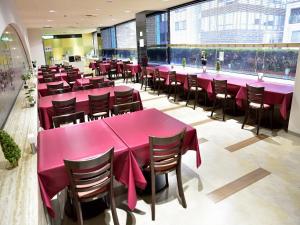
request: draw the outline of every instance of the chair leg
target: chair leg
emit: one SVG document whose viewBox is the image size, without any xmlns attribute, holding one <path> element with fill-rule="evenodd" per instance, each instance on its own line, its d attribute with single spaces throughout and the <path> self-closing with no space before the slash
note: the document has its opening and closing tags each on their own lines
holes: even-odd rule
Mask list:
<svg viewBox="0 0 300 225">
<path fill-rule="evenodd" d="M 226 103 L 227 99 L 226 98 L 222 100 L 222 107 L 223 117 L 223 121 L 225 121 L 225 113 Z"/>
<path fill-rule="evenodd" d="M 211 114 L 211 116 L 212 118 L 216 105 L 217 98 L 214 99 L 213 108 Z"/>
<path fill-rule="evenodd" d="M 144 79 L 141 78 L 141 89 L 142 91 Z"/>
<path fill-rule="evenodd" d="M 157 84 L 158 95 L 159 97 L 160 92 L 160 88 L 161 84 L 159 81 Z"/>
<path fill-rule="evenodd" d="M 168 174 L 167 172 L 165 175 L 166 182 L 166 186 L 169 187 Z"/>
<path fill-rule="evenodd" d="M 194 108 L 193 109 L 195 110 L 196 105 L 198 102 L 198 91 L 196 91 L 195 94 Z"/>
<path fill-rule="evenodd" d="M 113 218 L 114 225 L 119 225 L 118 217 L 117 215 L 116 208 L 115 199 L 113 191 L 110 193 L 110 198 L 111 210 Z"/>
<path fill-rule="evenodd" d="M 242 129 L 244 129 L 244 126 L 247 122 L 249 114 L 249 110 L 251 109 L 247 108 L 245 112 L 245 115 L 244 120 L 242 125 Z"/>
<path fill-rule="evenodd" d="M 271 112 L 270 121 L 271 130 L 273 130 L 273 126 L 274 112 L 274 107 L 273 105 L 270 111 Z"/>
<path fill-rule="evenodd" d="M 145 90 L 145 92 L 148 85 L 148 78 L 146 78 Z"/>
<path fill-rule="evenodd" d="M 258 113 L 258 117 L 257 130 L 256 134 L 258 135 L 259 133 L 260 126 L 262 113 L 262 109 L 259 109 Z"/>
<path fill-rule="evenodd" d="M 154 222 L 155 218 L 155 176 L 154 172 L 151 172 L 151 209 L 152 219 Z"/>
<path fill-rule="evenodd" d="M 170 85 L 169 84 L 168 91 L 168 99 L 170 97 L 171 91 L 172 86 Z"/>
<path fill-rule="evenodd" d="M 185 209 L 187 206 L 184 194 L 182 183 L 181 170 L 180 166 L 178 166 L 178 168 L 176 170 L 177 181 L 178 189 L 182 204 L 182 205 Z"/>
<path fill-rule="evenodd" d="M 175 89 L 174 92 L 175 90 L 174 101 L 175 102 L 176 102 L 177 92 L 177 88 L 178 88 L 176 84 L 174 88 Z"/>
<path fill-rule="evenodd" d="M 77 222 L 79 225 L 83 225 L 83 220 L 81 207 L 80 202 L 77 202 L 79 201 L 73 199 L 73 202 L 75 206 L 77 217 Z"/>
<path fill-rule="evenodd" d="M 187 106 L 189 102 L 190 96 L 190 90 L 188 90 L 187 98 L 186 105 Z"/>
</svg>

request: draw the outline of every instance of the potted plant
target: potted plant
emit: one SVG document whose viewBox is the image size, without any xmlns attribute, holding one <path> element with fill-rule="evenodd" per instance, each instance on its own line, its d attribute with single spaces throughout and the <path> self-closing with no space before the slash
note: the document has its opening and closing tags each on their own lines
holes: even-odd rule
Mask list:
<svg viewBox="0 0 300 225">
<path fill-rule="evenodd" d="M 27 82 L 31 77 L 31 72 L 30 74 L 27 70 L 27 73 L 22 74 L 21 78 L 24 82 L 24 89 L 28 89 L 28 85 Z"/>
<path fill-rule="evenodd" d="M 32 94 L 33 94 L 33 93 L 35 89 L 33 88 L 31 88 L 25 93 L 26 97 L 26 98 L 28 102 L 30 107 L 33 107 L 35 104 L 35 99 Z"/>
<path fill-rule="evenodd" d="M 186 58 L 182 58 L 182 67 L 185 68 L 186 66 Z"/>
<path fill-rule="evenodd" d="M 9 162 L 11 166 L 11 168 L 18 166 L 18 162 L 21 156 L 21 150 L 12 138 L 6 131 L 2 130 L 0 130 L 0 143 L 2 150 L 4 154 L 5 160 L 6 158 Z"/>
<path fill-rule="evenodd" d="M 221 69 L 221 61 L 220 63 L 219 59 L 217 59 L 216 64 L 216 70 L 218 74 Z"/>
</svg>

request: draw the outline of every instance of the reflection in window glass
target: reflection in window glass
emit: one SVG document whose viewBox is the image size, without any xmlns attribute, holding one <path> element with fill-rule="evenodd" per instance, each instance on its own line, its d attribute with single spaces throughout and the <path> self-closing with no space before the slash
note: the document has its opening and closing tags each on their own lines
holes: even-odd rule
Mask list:
<svg viewBox="0 0 300 225">
<path fill-rule="evenodd" d="M 0 127 L 4 126 L 4 122 L 8 115 L 16 97 L 17 96 L 22 85 L 21 75 L 27 71 L 29 67 L 28 60 L 22 44 L 14 28 L 9 25 L 0 37 Z"/>
<path fill-rule="evenodd" d="M 109 28 L 101 30 L 101 34 L 102 40 L 103 49 L 109 49 L 116 48 L 115 30 L 115 29 L 116 28 L 112 27 L 110 28 Z"/>
</svg>

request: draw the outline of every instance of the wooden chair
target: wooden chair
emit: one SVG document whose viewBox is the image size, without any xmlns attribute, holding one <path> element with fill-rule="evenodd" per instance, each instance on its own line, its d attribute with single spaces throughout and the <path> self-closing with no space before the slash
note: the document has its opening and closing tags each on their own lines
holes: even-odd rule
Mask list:
<svg viewBox="0 0 300 225">
<path fill-rule="evenodd" d="M 247 102 L 245 116 L 242 128 L 243 129 L 245 124 L 247 123 L 248 117 L 251 110 L 255 110 L 256 112 L 257 127 L 257 131 L 256 133 L 258 136 L 260 127 L 262 113 L 267 110 L 271 112 L 270 121 L 271 129 L 273 129 L 273 128 L 274 106 L 272 104 L 272 106 L 268 104 L 264 104 L 264 87 L 257 87 L 251 86 L 247 84 L 246 86 L 247 88 Z"/>
<path fill-rule="evenodd" d="M 169 77 L 168 94 L 168 98 L 170 97 L 171 93 L 171 92 L 174 88 L 174 102 L 176 102 L 176 98 L 178 90 L 179 87 L 183 85 L 181 82 L 177 81 L 176 71 L 170 71 L 169 73 Z"/>
<path fill-rule="evenodd" d="M 104 81 L 104 77 L 100 77 L 98 78 L 90 79 L 90 83 L 95 87 L 93 88 L 98 88 L 100 83 L 103 83 Z"/>
<path fill-rule="evenodd" d="M 61 94 L 69 91 L 67 90 L 69 89 L 60 88 L 62 89 L 51 89 L 47 90 L 47 95 L 52 95 Z"/>
<path fill-rule="evenodd" d="M 76 87 L 76 90 L 86 90 L 93 89 L 94 88 L 93 84 L 88 84 L 84 85 L 80 85 Z"/>
<path fill-rule="evenodd" d="M 159 69 L 156 68 L 154 72 L 153 81 L 154 91 L 156 88 L 158 92 L 158 96 L 159 96 L 161 88 L 165 83 L 165 78 L 161 77 L 159 70 Z"/>
<path fill-rule="evenodd" d="M 230 99 L 235 99 L 231 95 L 227 93 L 227 80 L 217 80 L 213 79 L 213 93 L 214 99 L 213 108 L 211 113 L 211 117 L 212 117 L 216 107 L 217 101 L 221 101 L 222 105 L 223 121 L 225 121 L 225 111 L 227 104 L 227 100 Z M 234 103 L 235 105 L 235 102 Z"/>
<path fill-rule="evenodd" d="M 133 102 L 127 103 L 115 105 L 114 104 L 112 112 L 114 115 L 118 115 L 127 113 L 132 112 L 139 111 L 141 107 L 140 108 L 141 103 L 138 101 Z"/>
<path fill-rule="evenodd" d="M 55 79 L 55 74 L 51 72 L 46 72 L 42 74 L 43 78 L 43 80 L 45 83 L 49 82 L 53 82 L 57 79 Z"/>
<path fill-rule="evenodd" d="M 90 112 L 88 115 L 89 120 L 93 120 L 95 119 L 109 117 L 109 108 L 110 96 L 110 92 L 107 93 L 102 95 L 90 95 L 88 96 L 89 100 L 89 106 Z"/>
<path fill-rule="evenodd" d="M 52 94 L 56 93 L 56 90 L 60 90 L 58 91 L 57 92 L 59 92 L 64 89 L 64 84 L 62 81 L 61 83 L 55 84 L 47 84 L 47 91 L 48 95 L 54 95 Z"/>
<path fill-rule="evenodd" d="M 187 78 L 188 85 L 187 94 L 187 99 L 186 106 L 188 105 L 190 98 L 190 94 L 193 93 L 195 94 L 195 98 L 194 105 L 193 109 L 195 110 L 196 105 L 197 101 L 198 103 L 199 93 L 202 93 L 204 96 L 205 106 L 206 104 L 206 92 L 198 85 L 197 76 L 198 75 L 188 75 Z"/>
<path fill-rule="evenodd" d="M 85 122 L 85 116 L 83 111 L 80 112 L 77 112 L 64 115 L 56 116 L 52 117 L 54 128 L 57 128 L 61 126 L 61 125 L 73 123 L 71 124 L 77 124 L 78 119 L 80 124 Z"/>
<path fill-rule="evenodd" d="M 67 72 L 67 81 L 72 88 L 76 82 L 76 81 L 79 77 L 78 73 L 73 71 L 71 72 Z"/>
<path fill-rule="evenodd" d="M 115 105 L 127 103 L 129 103 L 133 102 L 133 90 L 135 89 L 131 89 L 127 91 L 114 91 L 115 101 Z"/>
<path fill-rule="evenodd" d="M 143 86 L 145 86 L 145 90 L 146 92 L 146 88 L 151 86 L 149 86 L 149 81 L 152 80 L 152 76 L 149 74 L 148 73 L 146 67 L 142 67 L 141 78 L 141 88 L 142 90 Z"/>
<path fill-rule="evenodd" d="M 82 77 L 87 78 L 92 78 L 93 77 L 93 73 L 86 73 L 82 75 L 84 76 Z"/>
<path fill-rule="evenodd" d="M 114 81 L 111 81 L 107 82 L 99 83 L 98 86 L 99 88 L 110 87 L 114 87 L 115 85 Z"/>
<path fill-rule="evenodd" d="M 125 82 L 128 83 L 128 79 L 130 78 L 132 83 L 133 81 L 133 74 L 130 69 L 129 70 L 128 64 L 124 64 L 124 72 L 123 70 L 124 74 L 124 78 L 123 82 L 127 81 Z"/>
<path fill-rule="evenodd" d="M 113 168 L 114 152 L 114 148 L 112 148 L 100 156 L 98 156 L 86 159 L 75 161 L 65 159 L 64 162 L 66 170 L 68 175 L 70 186 L 70 194 L 73 201 L 72 201 L 76 211 L 77 217 L 77 222 L 79 225 L 83 225 L 83 220 L 81 206 L 81 202 L 89 202 L 103 197 L 109 195 L 111 209 L 113 220 L 115 225 L 119 225 L 116 209 L 115 199 L 114 194 L 114 183 Z"/>
<path fill-rule="evenodd" d="M 113 79 L 113 77 L 114 75 L 116 79 L 117 77 L 117 63 L 116 61 L 112 61 L 110 64 L 110 67 L 111 65 L 109 72 L 108 70 L 108 75 L 109 79 Z"/>
<path fill-rule="evenodd" d="M 54 82 L 55 80 L 55 78 L 53 77 L 45 77 L 47 78 L 43 77 L 43 82 L 45 83 Z"/>
<path fill-rule="evenodd" d="M 57 116 L 67 114 L 74 113 L 76 110 L 76 98 L 72 98 L 72 99 L 61 101 L 52 101 L 53 108 L 54 112 L 54 116 Z"/>
<path fill-rule="evenodd" d="M 152 220 L 155 220 L 155 175 L 165 174 L 166 178 L 167 186 L 169 185 L 168 180 L 168 173 L 175 170 L 176 172 L 177 182 L 179 194 L 183 208 L 187 207 L 182 184 L 181 169 L 181 159 L 183 143 L 186 129 L 177 134 L 173 136 L 169 137 L 149 137 L 150 149 L 150 166 L 147 167 L 146 170 L 150 170 L 151 174 L 151 198 L 152 202 L 151 204 Z"/>
</svg>

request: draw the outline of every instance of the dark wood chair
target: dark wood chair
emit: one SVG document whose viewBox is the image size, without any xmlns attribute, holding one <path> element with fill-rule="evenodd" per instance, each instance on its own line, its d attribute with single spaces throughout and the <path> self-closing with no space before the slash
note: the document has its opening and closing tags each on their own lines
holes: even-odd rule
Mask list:
<svg viewBox="0 0 300 225">
<path fill-rule="evenodd" d="M 112 61 L 110 64 L 110 70 L 108 71 L 108 75 L 109 79 L 117 78 L 117 63 L 116 61 Z"/>
<path fill-rule="evenodd" d="M 45 77 L 47 78 L 43 77 L 43 82 L 45 83 L 54 82 L 55 81 L 55 77 L 54 76 L 52 77 Z"/>
<path fill-rule="evenodd" d="M 129 69 L 128 64 L 124 64 L 124 69 L 123 74 L 124 72 L 124 78 L 123 82 L 124 82 L 128 83 L 128 79 L 131 79 L 131 82 L 133 82 L 133 78 L 134 76 L 131 70 Z"/>
<path fill-rule="evenodd" d="M 211 113 L 211 117 L 212 117 L 215 110 L 218 101 L 222 103 L 222 107 L 223 121 L 225 121 L 225 112 L 227 104 L 228 99 L 234 100 L 234 97 L 227 92 L 227 80 L 217 80 L 213 79 L 213 93 L 214 99 L 213 108 Z M 235 101 L 234 103 L 234 108 L 235 106 Z"/>
<path fill-rule="evenodd" d="M 102 198 L 109 195 L 110 203 L 111 210 L 113 219 L 115 225 L 119 225 L 118 217 L 117 216 L 115 199 L 114 194 L 114 183 L 113 168 L 114 152 L 114 148 L 112 148 L 100 156 L 98 156 L 86 159 L 75 161 L 65 159 L 64 162 L 66 170 L 68 175 L 70 186 L 70 193 L 72 201 L 76 211 L 77 217 L 77 222 L 79 225 L 83 225 L 83 220 L 81 207 L 81 203 L 93 201 L 97 199 Z"/>
<path fill-rule="evenodd" d="M 52 101 L 53 108 L 54 112 L 54 116 L 57 116 L 67 114 L 74 113 L 76 110 L 76 98 L 72 98 L 72 99 L 61 101 Z"/>
<path fill-rule="evenodd" d="M 139 101 L 135 101 L 135 102 L 126 103 L 115 105 L 113 107 L 112 113 L 115 115 L 125 114 L 126 113 L 138 111 L 141 109 L 141 103 Z"/>
<path fill-rule="evenodd" d="M 100 77 L 98 78 L 90 79 L 90 83 L 95 87 L 93 88 L 98 88 L 100 83 L 103 83 L 104 81 L 104 77 Z"/>
<path fill-rule="evenodd" d="M 93 73 L 86 73 L 82 75 L 84 76 L 82 77 L 87 78 L 92 78 L 93 77 Z"/>
<path fill-rule="evenodd" d="M 61 94 L 67 92 L 68 92 L 69 89 L 66 89 L 63 88 L 59 89 L 51 89 L 47 90 L 47 95 L 52 95 Z"/>
<path fill-rule="evenodd" d="M 129 103 L 133 102 L 133 90 L 135 89 L 131 89 L 127 91 L 116 91 L 114 92 L 115 100 L 115 105 L 127 103 Z"/>
<path fill-rule="evenodd" d="M 47 84 L 47 91 L 48 95 L 53 95 L 55 93 L 59 92 L 64 89 L 64 84 L 62 81 L 61 83 L 55 84 Z M 58 90 L 60 91 L 55 91 Z"/>
<path fill-rule="evenodd" d="M 152 220 L 155 220 L 155 176 L 158 175 L 165 174 L 166 178 L 167 186 L 169 185 L 168 180 L 168 173 L 175 170 L 176 172 L 177 182 L 179 194 L 183 208 L 187 207 L 182 184 L 181 169 L 181 161 L 183 142 L 185 134 L 185 128 L 183 131 L 173 136 L 169 137 L 149 137 L 150 151 L 150 166 L 146 167 L 146 171 L 150 169 L 151 177 L 151 204 Z"/>
<path fill-rule="evenodd" d="M 110 96 L 110 92 L 107 93 L 102 95 L 89 95 L 89 106 L 90 112 L 88 115 L 89 120 L 93 120 L 95 119 L 109 117 L 109 108 Z"/>
<path fill-rule="evenodd" d="M 271 129 L 273 129 L 274 105 L 265 104 L 264 101 L 264 87 L 257 87 L 251 86 L 247 84 L 246 86 L 247 88 L 247 102 L 246 106 L 245 117 L 242 126 L 242 130 L 247 122 L 250 111 L 252 110 L 256 111 L 257 129 L 256 135 L 260 134 L 259 133 L 260 126 L 262 114 L 263 112 L 268 110 L 271 114 L 269 118 L 270 118 L 270 121 Z"/>
<path fill-rule="evenodd" d="M 159 70 L 159 69 L 156 68 L 154 72 L 153 81 L 154 91 L 156 88 L 158 92 L 158 96 L 159 96 L 161 88 L 162 88 L 165 83 L 165 78 L 161 77 Z"/>
<path fill-rule="evenodd" d="M 201 92 L 204 96 L 204 101 L 206 106 L 206 93 L 199 85 L 197 79 L 197 75 L 188 75 L 187 78 L 188 87 L 187 92 L 187 99 L 186 106 L 188 105 L 190 98 L 191 93 L 193 93 L 195 96 L 194 106 L 193 109 L 195 110 L 196 105 L 198 101 L 199 95 Z"/>
<path fill-rule="evenodd" d="M 177 81 L 176 71 L 171 71 L 169 72 L 169 76 L 168 93 L 168 99 L 170 96 L 173 89 L 174 91 L 174 102 L 176 102 L 177 93 L 179 88 L 183 85 L 181 82 Z"/>
<path fill-rule="evenodd" d="M 54 116 L 52 117 L 54 128 L 57 128 L 61 126 L 61 125 L 70 124 L 70 123 L 75 124 L 77 124 L 78 120 L 80 124 L 85 122 L 85 115 L 83 111 L 79 112 L 77 112 L 64 115 L 56 116 Z"/>
<path fill-rule="evenodd" d="M 76 82 L 76 81 L 79 77 L 78 73 L 73 71 L 71 72 L 67 72 L 67 81 L 72 88 Z"/>
<path fill-rule="evenodd" d="M 152 81 L 152 76 L 149 74 L 148 73 L 146 67 L 142 67 L 141 78 L 141 88 L 142 90 L 143 86 L 145 86 L 145 90 L 146 92 L 146 88 L 149 87 L 150 87 L 149 82 L 151 79 Z"/>
<path fill-rule="evenodd" d="M 87 90 L 95 88 L 94 87 L 94 85 L 92 84 L 87 84 L 83 85 L 80 85 L 76 87 L 76 91 L 77 89 L 78 91 L 81 90 Z"/>
<path fill-rule="evenodd" d="M 99 83 L 98 86 L 99 88 L 110 87 L 114 87 L 115 85 L 114 81 L 111 81 L 107 82 Z"/>
</svg>

